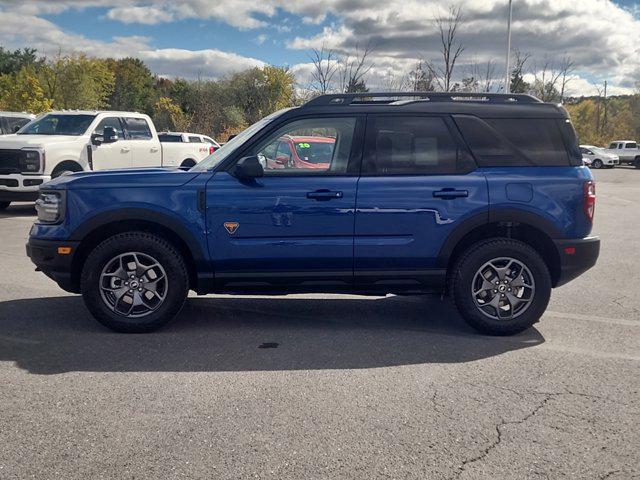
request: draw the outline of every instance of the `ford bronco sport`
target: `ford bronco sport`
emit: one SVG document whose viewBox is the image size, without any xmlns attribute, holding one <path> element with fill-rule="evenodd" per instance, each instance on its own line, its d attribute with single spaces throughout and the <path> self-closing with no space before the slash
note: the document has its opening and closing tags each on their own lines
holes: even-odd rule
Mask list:
<svg viewBox="0 0 640 480">
<path fill-rule="evenodd" d="M 178 314 L 188 293 L 281 294 L 300 292 L 344 292 L 370 295 L 439 292 L 450 294 L 465 321 L 483 333 L 505 335 L 520 332 L 539 320 L 549 301 L 551 289 L 571 280 L 596 264 L 600 239 L 590 236 L 595 205 L 595 184 L 583 162 L 570 120 L 563 108 L 523 95 L 420 93 L 325 94 L 297 108 L 279 111 L 254 124 L 190 170 L 147 169 L 74 173 L 43 184 L 37 204 L 38 218 L 31 230 L 26 250 L 36 266 L 68 292 L 81 293 L 90 312 L 105 326 L 121 332 L 147 332 L 162 326 Z M 305 168 L 285 162 L 272 169 L 266 159 L 284 136 L 332 138 L 330 160 L 321 168 Z"/>
</svg>

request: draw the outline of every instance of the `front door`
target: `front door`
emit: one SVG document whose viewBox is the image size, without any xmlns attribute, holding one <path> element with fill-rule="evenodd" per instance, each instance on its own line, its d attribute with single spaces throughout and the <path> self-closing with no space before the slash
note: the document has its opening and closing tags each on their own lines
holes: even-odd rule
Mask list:
<svg viewBox="0 0 640 480">
<path fill-rule="evenodd" d="M 355 230 L 354 267 L 356 285 L 367 289 L 424 289 L 441 283 L 445 271 L 437 263 L 438 254 L 446 239 L 461 222 L 488 209 L 487 183 L 483 174 L 476 170 L 473 160 L 447 117 L 412 115 L 368 115 L 362 173 L 358 187 Z"/>
<path fill-rule="evenodd" d="M 354 163 L 359 162 L 361 120 L 355 117 L 333 117 L 290 121 L 242 153 L 241 157 L 257 155 L 265 167 L 264 176 L 249 181 L 236 178 L 226 170 L 213 175 L 206 188 L 206 213 L 210 253 L 218 286 L 230 290 L 260 287 L 267 289 L 274 287 L 309 288 L 334 286 L 338 289 L 351 286 L 353 278 L 353 248 L 354 214 L 358 173 L 351 174 Z M 284 138 L 295 147 L 299 154 L 315 165 L 324 165 L 324 168 L 300 168 L 294 164 L 277 159 L 276 152 Z"/>
<path fill-rule="evenodd" d="M 144 167 L 158 167 L 162 166 L 162 154 L 159 141 L 154 136 L 146 119 L 138 117 L 125 117 L 125 122 L 128 135 L 128 142 L 131 149 L 131 155 L 132 157 L 131 166 L 135 168 Z"/>
<path fill-rule="evenodd" d="M 118 140 L 112 143 L 103 143 L 98 146 L 94 145 L 90 145 L 92 152 L 92 169 L 97 170 L 127 168 L 131 168 L 131 148 L 130 141 L 126 139 L 123 129 L 121 121 L 118 117 L 106 117 L 100 121 L 93 133 L 103 135 L 104 129 L 108 127 L 114 128 L 118 136 Z"/>
</svg>

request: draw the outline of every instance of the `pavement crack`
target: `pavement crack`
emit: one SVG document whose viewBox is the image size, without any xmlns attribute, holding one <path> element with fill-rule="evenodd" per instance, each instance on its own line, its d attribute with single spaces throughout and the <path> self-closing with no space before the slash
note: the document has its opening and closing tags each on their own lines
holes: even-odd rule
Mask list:
<svg viewBox="0 0 640 480">
<path fill-rule="evenodd" d="M 545 407 L 549 400 L 556 395 L 551 394 L 544 394 L 545 396 L 543 400 L 532 409 L 529 413 L 519 420 L 507 421 L 503 420 L 495 426 L 496 438 L 477 455 L 469 459 L 463 460 L 455 474 L 450 479 L 457 479 L 462 475 L 469 465 L 482 461 L 496 448 L 502 443 L 502 428 L 508 425 L 519 425 L 524 423 L 536 415 L 541 409 Z"/>
</svg>

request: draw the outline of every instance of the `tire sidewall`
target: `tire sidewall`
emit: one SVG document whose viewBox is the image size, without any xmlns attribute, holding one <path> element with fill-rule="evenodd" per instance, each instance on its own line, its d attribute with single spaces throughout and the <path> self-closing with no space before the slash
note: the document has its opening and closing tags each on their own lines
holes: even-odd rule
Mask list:
<svg viewBox="0 0 640 480">
<path fill-rule="evenodd" d="M 477 246 L 458 266 L 454 280 L 454 298 L 460 312 L 465 319 L 475 328 L 485 333 L 504 335 L 517 333 L 526 329 L 538 321 L 546 309 L 550 298 L 551 286 L 551 279 L 548 269 L 541 256 L 529 246 L 519 241 L 505 239 L 485 242 Z M 486 262 L 499 257 L 510 257 L 520 261 L 531 271 L 535 284 L 534 298 L 527 310 L 512 320 L 501 320 L 493 319 L 481 313 L 477 307 L 471 291 L 473 280 L 477 272 Z"/>
<path fill-rule="evenodd" d="M 82 272 L 81 285 L 82 294 L 88 309 L 99 322 L 111 329 L 123 332 L 147 332 L 157 329 L 169 321 L 178 314 L 184 303 L 188 292 L 188 278 L 184 264 L 178 251 L 165 241 L 153 235 L 141 233 L 120 234 L 106 240 L 96 247 L 87 258 Z M 162 305 L 155 311 L 143 317 L 129 319 L 112 311 L 105 303 L 100 292 L 100 276 L 105 265 L 116 256 L 128 252 L 139 252 L 149 255 L 158 261 L 164 269 L 168 280 L 166 297 Z"/>
</svg>

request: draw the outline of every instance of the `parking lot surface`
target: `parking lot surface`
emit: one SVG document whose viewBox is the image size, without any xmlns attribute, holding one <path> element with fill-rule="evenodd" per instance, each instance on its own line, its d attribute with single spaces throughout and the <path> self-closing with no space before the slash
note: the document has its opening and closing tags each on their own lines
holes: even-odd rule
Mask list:
<svg viewBox="0 0 640 480">
<path fill-rule="evenodd" d="M 0 214 L 0 478 L 92 479 L 97 478 L 267 478 L 271 479 L 398 478 L 435 479 L 517 478 L 628 479 L 640 476 L 640 170 L 621 168 L 596 172 L 598 195 L 594 233 L 603 239 L 598 265 L 575 281 L 554 291 L 548 310 L 537 327 L 515 337 L 497 338 L 478 335 L 464 324 L 450 303 L 437 297 L 364 297 L 337 295 L 301 295 L 278 297 L 191 297 L 178 319 L 157 334 L 123 335 L 105 330 L 90 317 L 79 296 L 66 294 L 32 266 L 23 249 L 35 212 L 29 204 L 16 204 Z"/>
</svg>

